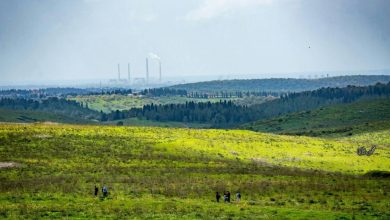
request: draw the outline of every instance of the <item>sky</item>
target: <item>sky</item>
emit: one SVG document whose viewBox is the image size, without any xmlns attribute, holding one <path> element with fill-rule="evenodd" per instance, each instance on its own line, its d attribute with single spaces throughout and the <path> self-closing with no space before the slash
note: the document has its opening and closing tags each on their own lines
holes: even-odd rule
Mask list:
<svg viewBox="0 0 390 220">
<path fill-rule="evenodd" d="M 71 80 L 76 81 L 117 78 L 117 64 L 121 64 L 122 76 L 127 75 L 127 65 L 130 61 L 132 78 L 145 77 L 145 58 L 149 56 L 150 72 L 151 77 L 158 77 L 158 56 L 161 60 L 164 79 L 173 77 L 205 79 L 207 77 L 232 77 L 257 74 L 268 78 L 283 75 L 294 77 L 303 72 L 317 72 L 322 73 L 336 71 L 346 72 L 390 69 L 390 0 L 136 0 L 0 0 L 0 84 L 14 84 L 28 82 L 43 83 L 52 81 Z"/>
</svg>

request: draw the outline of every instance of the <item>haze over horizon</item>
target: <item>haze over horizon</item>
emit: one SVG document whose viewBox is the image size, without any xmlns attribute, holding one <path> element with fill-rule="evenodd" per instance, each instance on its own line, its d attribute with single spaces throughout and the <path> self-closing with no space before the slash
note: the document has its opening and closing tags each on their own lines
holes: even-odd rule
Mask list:
<svg viewBox="0 0 390 220">
<path fill-rule="evenodd" d="M 117 64 L 121 63 L 122 76 L 127 77 L 127 62 L 131 63 L 133 77 L 145 77 L 145 57 L 152 53 L 157 54 L 162 60 L 164 78 L 202 78 L 206 76 L 213 78 L 246 75 L 260 75 L 268 73 L 268 77 L 276 77 L 283 73 L 287 76 L 296 76 L 291 73 L 316 72 L 342 72 L 349 73 L 358 71 L 390 69 L 390 0 L 342 0 L 338 1 L 316 0 L 211 0 L 169 0 L 165 1 L 149 0 L 138 1 L 78 0 L 61 1 L 47 0 L 0 0 L 0 84 L 15 84 L 28 82 L 45 83 L 56 81 L 79 81 L 93 79 L 117 78 Z M 150 59 L 150 71 L 152 77 L 157 77 L 158 66 L 154 59 Z"/>
</svg>

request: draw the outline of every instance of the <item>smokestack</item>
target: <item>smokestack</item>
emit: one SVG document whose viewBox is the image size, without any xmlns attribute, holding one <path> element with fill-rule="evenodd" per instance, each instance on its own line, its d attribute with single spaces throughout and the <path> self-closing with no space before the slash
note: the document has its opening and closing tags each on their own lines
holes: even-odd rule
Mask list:
<svg viewBox="0 0 390 220">
<path fill-rule="evenodd" d="M 149 81 L 149 71 L 148 62 L 148 58 L 146 58 L 146 83 L 150 82 Z"/>
<path fill-rule="evenodd" d="M 159 60 L 159 80 L 160 84 L 162 80 L 162 75 L 161 64 L 161 60 Z"/>
<path fill-rule="evenodd" d="M 128 63 L 128 82 L 130 82 L 130 63 Z"/>
<path fill-rule="evenodd" d="M 120 64 L 118 62 L 118 82 L 120 79 Z"/>
</svg>

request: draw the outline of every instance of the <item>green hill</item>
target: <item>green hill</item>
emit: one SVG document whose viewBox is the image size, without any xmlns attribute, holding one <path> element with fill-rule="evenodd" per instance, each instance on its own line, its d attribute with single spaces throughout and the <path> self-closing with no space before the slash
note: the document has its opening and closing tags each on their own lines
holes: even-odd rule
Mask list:
<svg viewBox="0 0 390 220">
<path fill-rule="evenodd" d="M 46 113 L 52 114 L 65 115 L 69 117 L 80 118 L 87 120 L 96 120 L 100 119 L 100 113 L 96 111 L 89 109 L 88 107 L 71 100 L 67 100 L 63 98 L 53 97 L 49 97 L 42 99 L 38 100 L 34 99 L 16 98 L 0 98 L 0 109 L 5 109 L 25 111 L 48 112 Z"/>
<path fill-rule="evenodd" d="M 390 80 L 390 75 L 354 75 L 350 76 L 341 76 L 325 78 L 315 79 L 274 78 L 266 79 L 231 80 L 219 80 L 175 85 L 168 88 L 187 90 L 189 92 L 208 92 L 231 91 L 259 91 L 282 92 L 294 92 L 314 90 L 324 87 L 345 87 L 349 85 L 362 86 L 372 85 L 378 83 L 388 83 Z"/>
<path fill-rule="evenodd" d="M 381 130 L 390 128 L 390 98 L 380 98 L 382 99 L 364 100 L 348 104 L 340 104 L 324 107 L 310 111 L 306 111 L 284 115 L 280 117 L 276 117 L 268 120 L 263 120 L 250 123 L 241 126 L 241 128 L 256 131 L 277 133 L 286 134 L 292 134 L 314 136 L 337 136 L 350 135 L 367 131 Z"/>
<path fill-rule="evenodd" d="M 80 118 L 76 117 L 71 117 L 66 115 L 54 113 L 39 111 L 23 110 L 5 109 L 1 109 L 0 107 L 0 122 L 7 122 L 24 123 L 47 122 L 65 123 L 72 124 L 91 124 L 96 122 L 93 122 L 93 121 Z"/>
<path fill-rule="evenodd" d="M 390 180 L 371 176 L 385 176 L 390 170 L 389 152 L 390 148 L 389 130 L 336 139 L 276 135 L 237 130 L 183 129 L 140 127 L 131 127 L 9 124 L 0 126 L 0 218 L 19 219 L 53 219 L 57 218 L 76 219 L 152 219 L 256 219 L 260 218 L 281 219 L 386 219 L 390 218 L 388 191 Z M 232 194 L 232 203 L 215 203 L 215 192 L 229 190 Z M 369 147 L 375 144 L 379 146 L 372 156 L 358 156 L 355 149 L 359 146 Z M 99 187 L 107 186 L 109 191 L 108 198 L 93 195 L 95 185 Z M 241 202 L 235 202 L 235 194 L 238 190 L 242 196 Z M 381 172 L 366 174 L 377 170 Z"/>
</svg>

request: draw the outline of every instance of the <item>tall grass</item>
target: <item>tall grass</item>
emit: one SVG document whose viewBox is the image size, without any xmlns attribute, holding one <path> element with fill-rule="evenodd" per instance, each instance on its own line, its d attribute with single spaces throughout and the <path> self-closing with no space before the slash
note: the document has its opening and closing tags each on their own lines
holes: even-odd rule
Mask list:
<svg viewBox="0 0 390 220">
<path fill-rule="evenodd" d="M 0 125 L 0 162 L 10 161 L 18 163 L 18 167 L 4 169 L 0 170 L 0 218 L 136 218 L 189 219 L 242 218 L 287 218 L 296 219 L 353 218 L 390 218 L 388 194 L 390 185 L 389 179 L 364 176 L 365 172 L 376 170 L 390 171 L 389 160 L 389 132 L 373 133 L 379 139 L 369 139 L 370 134 L 342 139 L 329 139 L 283 136 L 242 131 L 178 129 L 135 127 L 83 126 L 55 125 Z M 240 192 L 243 197 L 241 203 L 223 204 L 215 204 L 214 199 L 215 192 L 229 190 L 234 198 L 235 192 Z M 378 150 L 370 157 L 356 155 L 356 145 L 368 145 L 378 143 Z M 109 190 L 108 198 L 93 197 L 94 185 L 100 186 L 106 185 Z"/>
</svg>

